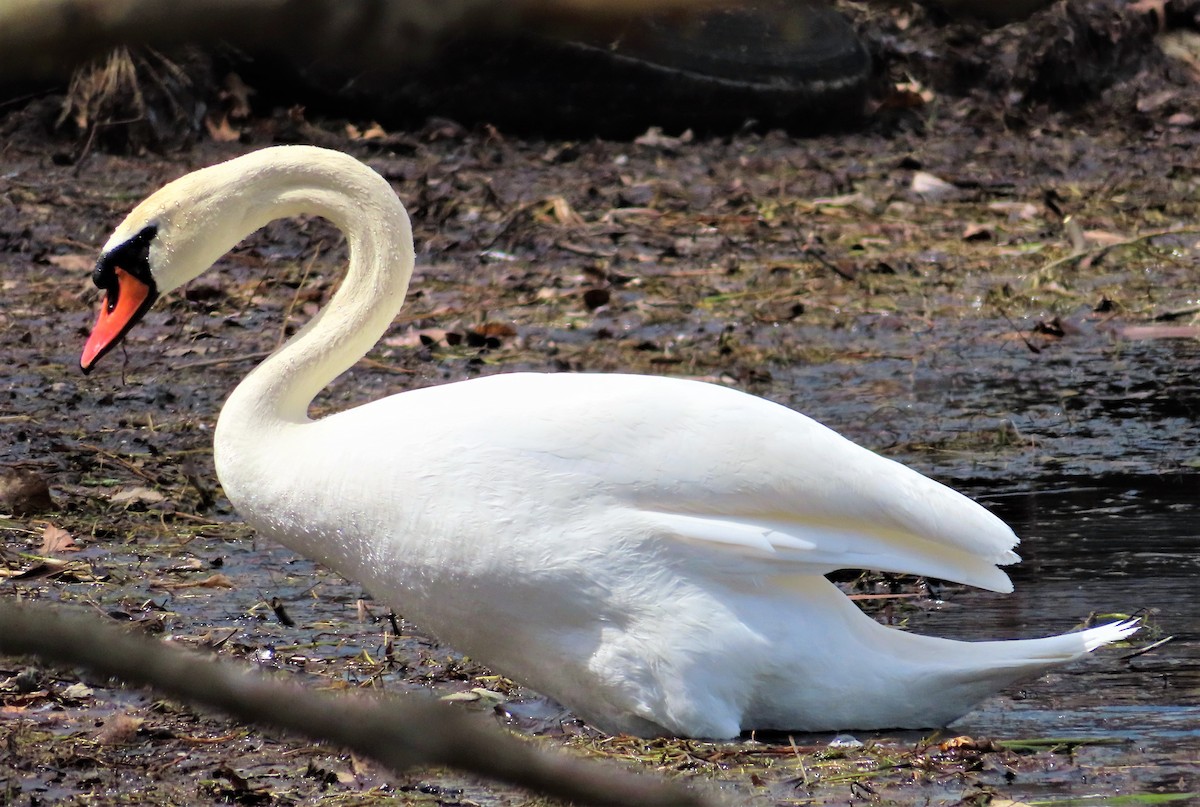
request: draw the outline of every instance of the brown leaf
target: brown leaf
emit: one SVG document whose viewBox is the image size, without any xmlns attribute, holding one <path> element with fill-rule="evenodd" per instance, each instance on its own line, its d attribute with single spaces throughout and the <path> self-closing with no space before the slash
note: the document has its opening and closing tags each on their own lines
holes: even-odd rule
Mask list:
<svg viewBox="0 0 1200 807">
<path fill-rule="evenodd" d="M 387 138 L 387 132 L 377 123 L 373 122 L 366 129 L 362 130 L 352 124 L 347 124 L 345 127 L 346 134 L 352 140 L 379 140 Z"/>
<path fill-rule="evenodd" d="M 74 273 L 89 272 L 95 263 L 95 255 L 73 254 L 59 255 L 50 256 L 46 259 L 48 263 L 58 268 Z"/>
<path fill-rule="evenodd" d="M 510 324 L 496 321 L 483 323 L 472 330 L 484 337 L 505 338 L 515 336 L 517 333 L 516 329 Z"/>
<path fill-rule="evenodd" d="M 362 758 L 355 754 L 351 754 L 351 768 L 356 776 L 370 775 L 376 772 L 376 767 L 371 760 Z"/>
<path fill-rule="evenodd" d="M 237 587 L 227 575 L 216 573 L 202 580 L 175 583 L 171 582 L 156 582 L 151 584 L 152 588 L 171 590 L 177 590 L 195 588 L 224 588 L 233 589 Z"/>
<path fill-rule="evenodd" d="M 223 90 L 220 94 L 220 98 L 229 102 L 229 117 L 235 120 L 245 120 L 249 118 L 252 112 L 249 99 L 256 91 L 244 83 L 239 74 L 230 72 L 225 78 Z"/>
<path fill-rule="evenodd" d="M 1121 336 L 1127 339 L 1141 340 L 1150 339 L 1200 339 L 1200 326 L 1182 325 L 1173 326 L 1159 325 L 1136 326 L 1132 325 L 1120 329 Z"/>
<path fill-rule="evenodd" d="M 80 547 L 75 542 L 72 536 L 66 531 L 52 524 L 47 524 L 43 533 L 43 540 L 36 553 L 43 556 L 50 556 L 62 553 L 79 551 Z"/>
<path fill-rule="evenodd" d="M 559 225 L 564 226 L 581 226 L 584 222 L 582 218 L 563 196 L 553 196 L 544 200 L 543 215 L 549 218 Z"/>
<path fill-rule="evenodd" d="M 694 134 L 690 129 L 686 130 L 678 137 L 666 135 L 660 127 L 650 127 L 645 133 L 635 138 L 634 143 L 641 146 L 671 150 L 677 149 L 691 142 L 694 138 Z"/>
<path fill-rule="evenodd" d="M 972 223 L 965 226 L 962 236 L 963 240 L 968 241 L 990 240 L 993 236 L 991 228 L 984 224 Z"/>
<path fill-rule="evenodd" d="M 1135 106 L 1138 112 L 1147 113 L 1155 111 L 1174 100 L 1179 94 L 1178 89 L 1170 88 L 1143 96 L 1138 98 Z"/>
<path fill-rule="evenodd" d="M 994 742 L 986 739 L 980 740 L 976 740 L 969 736 L 963 735 L 947 739 L 939 744 L 938 748 L 943 751 L 974 751 L 985 752 L 998 750 Z"/>
<path fill-rule="evenodd" d="M 1039 208 L 1031 203 L 1016 201 L 997 201 L 989 204 L 987 209 L 1006 214 L 1011 222 L 1019 220 L 1028 221 L 1035 219 L 1039 212 Z"/>
<path fill-rule="evenodd" d="M 910 186 L 913 193 L 928 201 L 942 200 L 957 194 L 958 190 L 956 186 L 930 173 L 922 171 L 918 171 L 913 174 Z"/>
<path fill-rule="evenodd" d="M 31 567 L 19 571 L 7 569 L 0 569 L 0 578 L 7 578 L 15 580 L 31 580 L 49 577 L 65 581 L 82 582 L 93 582 L 97 579 L 90 566 L 86 563 L 78 561 L 70 561 L 53 558 L 38 558 L 39 562 Z"/>
<path fill-rule="evenodd" d="M 240 133 L 231 126 L 228 115 L 222 114 L 219 120 L 215 119 L 214 115 L 210 114 L 204 118 L 205 127 L 210 137 L 217 142 L 236 142 L 240 137 Z"/>
<path fill-rule="evenodd" d="M 1117 233 L 1099 230 L 1086 230 L 1083 234 L 1084 239 L 1088 244 L 1100 246 L 1110 246 L 1122 244 L 1128 241 L 1128 237 Z"/>
<path fill-rule="evenodd" d="M 114 504 L 128 506 L 132 504 L 153 504 L 163 502 L 166 497 L 157 491 L 149 488 L 139 486 L 130 488 L 124 488 L 111 496 L 110 501 Z"/>
</svg>

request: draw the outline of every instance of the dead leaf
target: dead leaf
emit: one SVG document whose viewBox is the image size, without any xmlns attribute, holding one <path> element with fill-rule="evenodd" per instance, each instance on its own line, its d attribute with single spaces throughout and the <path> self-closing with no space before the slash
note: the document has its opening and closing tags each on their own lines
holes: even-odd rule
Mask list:
<svg viewBox="0 0 1200 807">
<path fill-rule="evenodd" d="M 513 326 L 507 323 L 492 321 L 481 324 L 472 330 L 483 337 L 506 338 L 514 336 L 518 333 Z"/>
<path fill-rule="evenodd" d="M 1179 93 L 1177 89 L 1171 88 L 1138 98 L 1136 102 L 1136 108 L 1138 112 L 1147 113 L 1155 111 L 1167 104 L 1176 98 Z"/>
<path fill-rule="evenodd" d="M 860 192 L 855 192 L 829 197 L 824 197 L 811 200 L 809 204 L 815 209 L 819 209 L 823 212 L 828 212 L 825 208 L 853 208 L 872 215 L 878 211 L 879 206 L 875 199 Z"/>
<path fill-rule="evenodd" d="M 151 588 L 170 590 L 178 590 L 194 588 L 224 588 L 233 589 L 237 587 L 227 575 L 216 573 L 209 577 L 198 581 L 178 582 L 157 582 L 151 583 Z"/>
<path fill-rule="evenodd" d="M 895 109 L 916 108 L 930 104 L 935 98 L 934 92 L 915 80 L 895 83 L 891 91 L 885 100 L 884 107 Z"/>
<path fill-rule="evenodd" d="M 257 92 L 244 82 L 238 74 L 231 72 L 225 76 L 223 89 L 219 95 L 221 99 L 229 102 L 229 118 L 236 120 L 247 120 L 251 115 L 252 111 L 249 101 L 250 96 Z"/>
<path fill-rule="evenodd" d="M 347 124 L 346 128 L 347 134 L 352 140 L 380 140 L 388 137 L 387 133 L 379 123 L 373 121 L 366 129 L 360 130 L 351 124 Z"/>
<path fill-rule="evenodd" d="M 584 222 L 583 218 L 575 211 L 567 200 L 561 196 L 554 196 L 546 199 L 545 204 L 550 217 L 558 224 L 564 226 L 581 226 Z"/>
<path fill-rule="evenodd" d="M 92 696 L 95 690 L 80 682 L 76 682 L 65 688 L 60 694 L 60 698 L 67 700 L 82 700 Z"/>
<path fill-rule="evenodd" d="M 928 201 L 944 199 L 956 194 L 959 190 L 953 185 L 930 173 L 922 171 L 916 171 L 911 181 L 910 189 L 917 195 Z"/>
<path fill-rule="evenodd" d="M 1006 214 L 1010 221 L 1022 220 L 1027 221 L 1035 219 L 1038 215 L 1040 209 L 1030 202 L 1010 201 L 997 201 L 989 204 L 987 209 Z"/>
<path fill-rule="evenodd" d="M 962 735 L 956 737 L 950 738 L 939 744 L 938 748 L 942 751 L 973 751 L 986 752 L 999 750 L 993 741 L 985 739 L 978 741 L 969 736 Z"/>
<path fill-rule="evenodd" d="M 52 524 L 47 524 L 43 533 L 43 540 L 36 553 L 43 556 L 50 556 L 61 553 L 79 551 L 80 547 L 75 542 L 72 536 L 66 531 Z"/>
<path fill-rule="evenodd" d="M 972 223 L 965 226 L 962 236 L 963 240 L 968 241 L 990 240 L 993 236 L 991 228 L 984 224 Z"/>
<path fill-rule="evenodd" d="M 240 137 L 240 132 L 233 128 L 230 123 L 228 115 L 222 114 L 218 121 L 212 113 L 204 118 L 205 127 L 210 137 L 217 142 L 236 142 Z"/>
<path fill-rule="evenodd" d="M 23 711 L 34 705 L 39 703 L 47 698 L 50 694 L 48 690 L 41 689 L 32 692 L 15 694 L 6 694 L 4 697 L 6 707 L 16 708 Z"/>
<path fill-rule="evenodd" d="M 0 578 L 6 578 L 14 580 L 31 580 L 50 577 L 67 582 L 94 582 L 97 578 L 88 564 L 80 561 L 70 561 L 53 558 L 37 558 L 38 562 L 34 565 L 23 570 L 0 569 Z"/>
<path fill-rule="evenodd" d="M 50 256 L 46 259 L 48 263 L 56 267 L 72 273 L 90 272 L 95 263 L 95 256 L 82 254 L 70 254 L 68 255 L 58 255 Z"/>
<path fill-rule="evenodd" d="M 1125 11 L 1154 17 L 1158 32 L 1162 33 L 1166 26 L 1166 7 L 1169 0 L 1130 0 Z"/>
<path fill-rule="evenodd" d="M 162 494 L 155 490 L 140 486 L 131 488 L 124 488 L 111 496 L 110 501 L 114 504 L 128 506 L 132 504 L 153 504 L 165 501 L 166 497 Z"/>
<path fill-rule="evenodd" d="M 371 760 L 362 758 L 355 754 L 351 754 L 351 770 L 358 776 L 373 775 L 376 771 L 376 766 Z"/>
<path fill-rule="evenodd" d="M 1111 246 L 1124 243 L 1129 240 L 1126 236 L 1116 233 L 1097 230 L 1087 230 L 1083 232 L 1083 237 L 1086 243 L 1098 246 Z"/>
<path fill-rule="evenodd" d="M 1151 325 L 1147 326 L 1126 326 L 1120 329 L 1120 335 L 1125 338 L 1137 340 L 1154 339 L 1200 339 L 1200 326 L 1166 326 Z"/>
<path fill-rule="evenodd" d="M 1182 63 L 1196 80 L 1200 80 L 1200 33 L 1184 29 L 1178 29 L 1160 35 L 1156 41 L 1163 53 L 1170 58 Z"/>
<path fill-rule="evenodd" d="M 650 127 L 645 133 L 635 139 L 634 143 L 638 145 L 668 150 L 677 149 L 681 146 L 691 142 L 694 138 L 694 134 L 691 129 L 685 130 L 680 136 L 676 137 L 665 135 L 660 127 Z"/>
</svg>

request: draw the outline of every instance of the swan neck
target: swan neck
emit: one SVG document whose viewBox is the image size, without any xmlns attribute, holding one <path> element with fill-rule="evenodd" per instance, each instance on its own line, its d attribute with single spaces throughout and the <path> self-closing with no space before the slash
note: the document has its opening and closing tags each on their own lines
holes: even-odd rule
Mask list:
<svg viewBox="0 0 1200 807">
<path fill-rule="evenodd" d="M 248 426 L 262 424 L 264 420 L 306 423 L 309 406 L 318 392 L 363 356 L 381 338 L 402 306 L 415 261 L 411 229 L 407 214 L 386 180 L 359 162 L 347 157 L 329 166 L 308 164 L 303 171 L 287 173 L 277 187 L 268 186 L 261 205 L 247 217 L 252 232 L 274 219 L 305 213 L 321 216 L 339 228 L 347 239 L 349 266 L 340 287 L 327 306 L 238 385 L 223 410 L 222 418 Z"/>
</svg>

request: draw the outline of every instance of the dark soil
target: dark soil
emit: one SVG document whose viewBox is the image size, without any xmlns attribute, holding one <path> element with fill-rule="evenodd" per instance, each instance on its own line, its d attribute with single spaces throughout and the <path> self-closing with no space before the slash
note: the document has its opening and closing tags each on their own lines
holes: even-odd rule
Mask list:
<svg viewBox="0 0 1200 807">
<path fill-rule="evenodd" d="M 635 371 L 714 379 L 803 410 L 861 443 L 974 492 L 1027 489 L 1045 478 L 1143 478 L 1194 489 L 1200 458 L 1200 83 L 1195 62 L 1164 57 L 1138 17 L 1060 53 L 1061 6 L 1022 26 L 991 31 L 892 12 L 864 20 L 886 60 L 878 108 L 862 131 L 801 140 L 780 132 L 707 138 L 653 134 L 633 142 L 531 139 L 436 120 L 411 132 L 372 130 L 370 118 L 344 121 L 267 108 L 233 122 L 235 143 L 204 138 L 189 149 L 121 156 L 39 128 L 61 98 L 46 96 L 0 109 L 0 275 L 5 303 L 0 308 L 0 465 L 49 484 L 53 508 L 0 520 L 2 596 L 66 604 L 229 658 L 302 676 L 315 686 L 477 694 L 476 709 L 523 694 L 401 620 L 397 626 L 355 586 L 250 535 L 220 493 L 211 464 L 211 432 L 223 399 L 241 377 L 327 299 L 345 260 L 342 237 L 321 220 L 278 222 L 249 239 L 213 271 L 161 302 L 90 378 L 77 370 L 97 296 L 88 276 L 99 246 L 136 201 L 183 172 L 275 142 L 301 139 L 354 153 L 390 179 L 415 221 L 419 265 L 407 306 L 384 341 L 318 399 L 315 415 L 418 386 L 504 371 Z M 0 803 L 473 804 L 525 803 L 529 797 L 434 770 L 395 778 L 330 749 L 271 735 L 106 681 L 17 659 L 0 659 Z M 863 752 L 825 749 L 830 738 L 733 745 L 610 741 L 553 712 L 517 722 L 543 740 L 673 773 L 728 781 L 747 798 L 794 803 L 939 803 L 1007 797 L 1005 769 L 1037 781 L 1084 764 L 1071 747 L 1002 747 L 982 738 L 956 746 L 886 736 Z M 927 83 L 897 88 L 899 73 L 920 64 Z M 1104 770 L 1110 793 L 1129 786 L 1117 768 Z M 1047 82 L 1065 64 L 1079 68 L 1061 83 Z"/>
</svg>

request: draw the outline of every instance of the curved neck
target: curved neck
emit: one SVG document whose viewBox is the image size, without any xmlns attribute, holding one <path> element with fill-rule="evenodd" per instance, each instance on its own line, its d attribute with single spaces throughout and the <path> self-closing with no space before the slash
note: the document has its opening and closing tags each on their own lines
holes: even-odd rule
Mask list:
<svg viewBox="0 0 1200 807">
<path fill-rule="evenodd" d="M 407 213 L 386 181 L 372 170 L 348 157 L 331 165 L 310 164 L 260 185 L 262 192 L 250 205 L 243 220 L 252 232 L 274 219 L 306 213 L 326 218 L 343 232 L 348 241 L 349 267 L 340 287 L 327 306 L 238 385 L 222 410 L 222 420 L 250 429 L 267 421 L 306 422 L 308 408 L 318 392 L 357 361 L 381 338 L 402 305 L 415 263 L 411 227 Z"/>
</svg>

